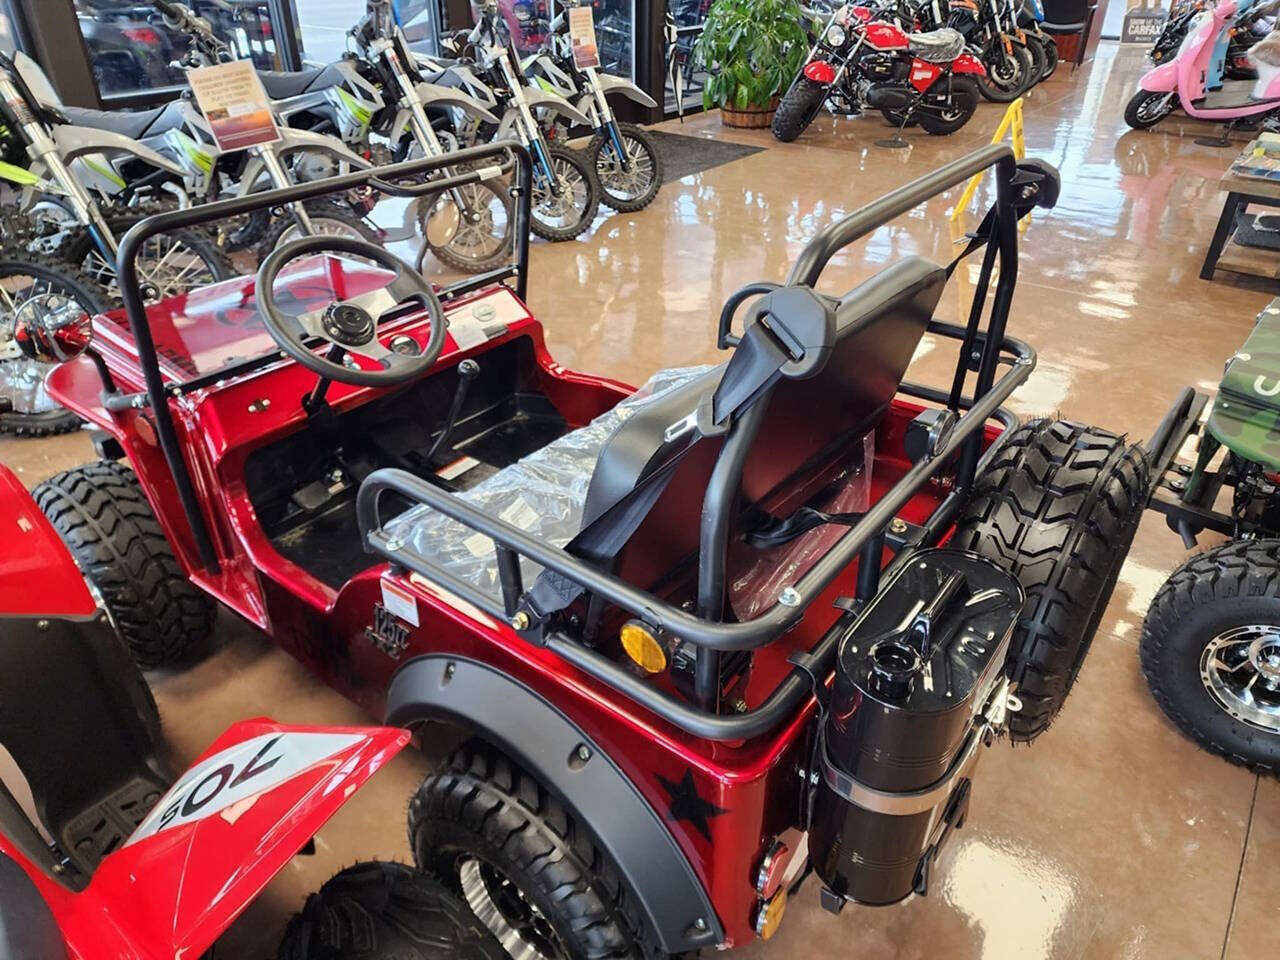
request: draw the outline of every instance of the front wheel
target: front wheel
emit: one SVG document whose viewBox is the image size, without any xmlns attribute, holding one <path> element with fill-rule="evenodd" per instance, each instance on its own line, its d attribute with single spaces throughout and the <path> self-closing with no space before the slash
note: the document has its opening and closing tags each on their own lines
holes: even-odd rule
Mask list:
<svg viewBox="0 0 1280 960">
<path fill-rule="evenodd" d="M 943 84 L 944 89 L 936 95 L 932 90 L 926 95 L 924 104 L 918 112 L 919 123 L 926 133 L 933 135 L 948 135 L 962 128 L 975 113 L 980 97 L 977 83 L 968 76 L 950 77 L 949 89 Z"/>
<path fill-rule="evenodd" d="M 314 235 L 345 237 L 379 244 L 378 233 L 373 229 L 345 203 L 327 199 L 307 201 L 304 207 Z M 290 211 L 286 209 L 269 226 L 259 246 L 259 259 L 263 259 L 278 247 L 307 235 L 299 225 Z"/>
<path fill-rule="evenodd" d="M 818 113 L 827 96 L 827 87 L 801 75 L 796 80 L 787 91 L 780 102 L 771 125 L 773 136 L 783 142 L 792 142 L 809 126 Z"/>
<path fill-rule="evenodd" d="M 551 182 L 539 165 L 535 170 L 532 201 L 531 231 L 543 239 L 558 242 L 574 239 L 588 229 L 594 220 L 599 204 L 599 188 L 592 167 L 583 154 L 565 147 L 554 145 L 547 148 L 547 156 L 555 177 L 558 191 L 552 189 Z"/>
<path fill-rule="evenodd" d="M 600 202 L 620 212 L 635 212 L 649 205 L 656 196 L 662 183 L 662 159 L 651 139 L 637 126 L 617 122 L 617 131 L 628 161 L 624 167 L 617 146 L 606 128 L 597 132 L 586 150 L 592 160 L 601 188 Z"/>
<path fill-rule="evenodd" d="M 135 263 L 140 288 L 145 302 L 157 302 L 232 277 L 234 272 L 211 231 L 189 227 L 151 236 L 140 246 Z M 63 258 L 79 267 L 92 279 L 102 285 L 117 302 L 121 299 L 114 264 L 104 257 L 88 228 L 78 227 L 70 232 L 60 251 Z M 151 215 L 169 209 L 161 205 L 145 204 L 110 212 L 104 217 L 112 234 L 119 240 L 134 226 Z"/>
<path fill-rule="evenodd" d="M 428 199 L 421 214 L 421 229 L 427 249 L 444 264 L 466 273 L 481 273 L 502 266 L 510 257 L 512 246 L 512 226 L 514 222 L 511 198 L 504 187 L 478 182 L 461 186 Z"/>
<path fill-rule="evenodd" d="M 1028 34 L 1029 40 L 1033 38 L 1039 42 L 1044 54 L 1045 62 L 1045 70 L 1041 77 L 1041 81 L 1047 80 L 1055 73 L 1059 63 L 1059 56 L 1056 42 L 1051 35 L 1044 33 Z"/>
<path fill-rule="evenodd" d="M 461 902 L 435 880 L 404 865 L 385 862 L 365 862 L 342 870 L 306 899 L 303 909 L 290 920 L 277 954 L 279 960 L 505 960 L 507 953 Z"/>
<path fill-rule="evenodd" d="M 1028 89 L 1040 83 L 1047 75 L 1047 60 L 1043 47 L 1033 34 L 1025 34 L 1026 39 L 1021 45 L 1028 55 L 1031 61 L 1031 70 L 1030 75 L 1032 79 L 1028 85 Z M 1014 41 L 1016 47 L 1018 42 Z"/>
<path fill-rule="evenodd" d="M 1136 130 L 1143 130 L 1151 128 L 1171 113 L 1175 106 L 1175 95 L 1172 91 L 1163 93 L 1139 90 L 1130 99 L 1125 107 L 1124 118 L 1127 125 Z"/>
<path fill-rule="evenodd" d="M 1010 42 L 1006 47 L 1005 38 L 1000 37 L 990 47 L 983 59 L 987 75 L 978 79 L 977 83 L 982 96 L 990 101 L 1003 103 L 1012 102 L 1028 88 L 1034 80 L 1030 55 L 1022 45 Z"/>
<path fill-rule="evenodd" d="M 111 307 L 105 290 L 75 267 L 19 248 L 7 247 L 0 251 L 0 402 L 0 432 L 33 437 L 64 433 L 78 428 L 81 422 L 76 415 L 52 401 L 45 390 L 45 378 L 53 365 L 23 355 L 14 340 L 14 326 L 19 317 L 35 319 L 58 310 L 72 302 L 91 315 L 106 312 Z"/>
<path fill-rule="evenodd" d="M 453 755 L 438 771 L 427 778 L 411 801 L 409 812 L 410 843 L 417 865 L 460 896 L 513 957 L 566 960 L 588 957 L 639 958 L 655 955 L 642 930 L 642 921 L 620 877 L 586 831 L 537 780 L 515 767 L 505 756 L 473 744 Z"/>
<path fill-rule="evenodd" d="M 1271 773 L 1280 772 L 1280 539 L 1230 542 L 1194 557 L 1174 572 L 1157 593 L 1147 613 L 1140 643 L 1141 665 L 1154 698 L 1166 715 L 1185 733 L 1204 748 L 1251 769 Z"/>
</svg>

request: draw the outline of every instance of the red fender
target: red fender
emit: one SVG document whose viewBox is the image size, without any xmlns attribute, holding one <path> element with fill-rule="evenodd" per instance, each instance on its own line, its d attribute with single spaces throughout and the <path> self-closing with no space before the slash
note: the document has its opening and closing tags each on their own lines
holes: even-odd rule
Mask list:
<svg viewBox="0 0 1280 960">
<path fill-rule="evenodd" d="M 909 80 L 910 85 L 921 93 L 926 91 L 942 73 L 942 67 L 915 57 L 912 62 Z"/>
<path fill-rule="evenodd" d="M 0 551 L 0 610 L 6 616 L 34 616 L 89 617 L 96 612 L 97 606 L 75 562 L 55 530 L 39 509 L 17 477 L 7 468 L 0 464 L 0 540 L 6 547 Z"/>
<path fill-rule="evenodd" d="M 853 18 L 864 23 L 870 20 L 872 15 L 871 9 L 865 6 L 859 5 L 855 5 L 850 8 L 850 13 Z"/>
<path fill-rule="evenodd" d="M 962 54 L 953 61 L 951 67 L 953 73 L 962 74 L 973 74 L 979 76 L 986 76 L 987 71 L 981 61 L 973 55 L 967 52 Z"/>
<path fill-rule="evenodd" d="M 825 61 L 815 60 L 805 66 L 803 72 L 805 77 L 817 83 L 828 86 L 835 80 L 835 69 Z"/>
</svg>

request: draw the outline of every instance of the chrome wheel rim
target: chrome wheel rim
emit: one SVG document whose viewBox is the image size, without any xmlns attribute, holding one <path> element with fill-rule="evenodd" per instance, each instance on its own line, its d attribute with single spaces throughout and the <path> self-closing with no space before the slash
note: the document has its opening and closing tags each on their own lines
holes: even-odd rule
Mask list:
<svg viewBox="0 0 1280 960">
<path fill-rule="evenodd" d="M 625 168 L 616 147 L 611 140 L 607 141 L 597 156 L 597 171 L 601 185 L 613 198 L 624 201 L 631 201 L 641 198 L 650 188 L 654 178 L 654 166 L 649 153 L 636 138 L 623 134 L 621 138 L 628 162 Z"/>
<path fill-rule="evenodd" d="M 338 236 L 361 240 L 366 240 L 365 235 L 349 224 L 341 220 L 309 214 L 308 218 L 313 230 L 309 233 L 303 232 L 296 223 L 291 223 L 281 234 L 276 244 L 277 248 L 287 243 L 292 242 L 309 235 L 326 236 Z"/>
<path fill-rule="evenodd" d="M 568 953 L 546 917 L 524 895 L 515 884 L 490 865 L 474 858 L 468 858 L 458 863 L 458 875 L 464 897 L 474 914 L 498 940 L 513 960 L 567 960 Z"/>
<path fill-rule="evenodd" d="M 1148 97 L 1142 101 L 1136 112 L 1140 122 L 1153 122 L 1160 119 L 1169 112 L 1169 106 L 1174 93 L 1169 93 Z"/>
<path fill-rule="evenodd" d="M 27 357 L 19 349 L 13 338 L 14 323 L 19 309 L 32 303 L 39 303 L 46 309 L 52 310 L 75 299 L 67 294 L 51 281 L 23 275 L 11 275 L 0 280 L 0 397 L 11 401 L 13 414 L 38 415 L 55 410 L 60 406 L 48 396 L 45 387 L 45 376 L 54 365 Z M 29 286 L 22 285 L 23 280 L 31 282 Z"/>
<path fill-rule="evenodd" d="M 181 240 L 163 235 L 156 235 L 144 241 L 135 260 L 139 283 L 147 302 L 155 302 L 215 283 L 217 279 L 204 260 Z M 82 267 L 87 274 L 116 297 L 120 295 L 114 265 L 107 262 L 95 247 L 84 259 Z"/>
<path fill-rule="evenodd" d="M 458 225 L 452 239 L 444 246 L 460 258 L 477 261 L 487 260 L 508 245 L 509 219 L 507 208 L 500 195 L 490 188 L 477 184 L 469 184 L 455 189 L 463 206 L 458 212 Z M 438 200 L 436 205 L 456 202 L 447 193 Z"/>
<path fill-rule="evenodd" d="M 1200 664 L 1201 680 L 1211 699 L 1223 710 L 1238 721 L 1273 734 L 1280 734 L 1280 627 L 1273 625 L 1244 625 L 1224 632 L 1214 637 L 1202 652 Z"/>
<path fill-rule="evenodd" d="M 558 230 L 573 226 L 578 222 L 587 205 L 589 189 L 586 179 L 579 170 L 563 159 L 554 159 L 552 165 L 560 190 L 558 195 L 552 192 L 550 185 L 544 177 L 539 177 L 534 189 L 534 205 L 538 219 L 548 226 Z"/>
</svg>

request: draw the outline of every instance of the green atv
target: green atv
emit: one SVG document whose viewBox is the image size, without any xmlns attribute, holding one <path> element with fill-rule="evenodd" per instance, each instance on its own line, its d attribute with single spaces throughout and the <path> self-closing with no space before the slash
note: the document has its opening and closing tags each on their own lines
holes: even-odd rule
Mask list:
<svg viewBox="0 0 1280 960">
<path fill-rule="evenodd" d="M 1278 298 L 1259 314 L 1254 331 L 1228 363 L 1214 399 L 1187 388 L 1162 423 L 1150 446 L 1155 485 L 1150 507 L 1162 513 L 1190 550 L 1205 529 L 1228 536 L 1229 541 L 1199 554 L 1180 566 L 1161 587 L 1147 613 L 1141 640 L 1141 663 L 1154 697 L 1168 716 L 1198 744 L 1257 771 L 1280 772 L 1280 302 Z M 1192 462 L 1181 462 L 1178 456 L 1185 448 Z"/>
</svg>

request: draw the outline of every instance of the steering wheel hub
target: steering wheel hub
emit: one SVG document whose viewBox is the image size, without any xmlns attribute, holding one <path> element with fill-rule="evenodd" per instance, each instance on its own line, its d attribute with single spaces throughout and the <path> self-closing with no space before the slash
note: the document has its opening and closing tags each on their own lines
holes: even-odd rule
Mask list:
<svg viewBox="0 0 1280 960">
<path fill-rule="evenodd" d="M 376 325 L 370 313 L 358 305 L 349 303 L 334 303 L 325 310 L 321 320 L 325 334 L 330 340 L 345 346 L 361 346 L 370 342 L 375 335 Z"/>
</svg>

